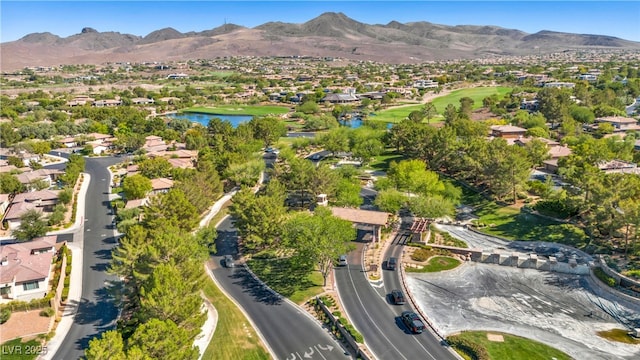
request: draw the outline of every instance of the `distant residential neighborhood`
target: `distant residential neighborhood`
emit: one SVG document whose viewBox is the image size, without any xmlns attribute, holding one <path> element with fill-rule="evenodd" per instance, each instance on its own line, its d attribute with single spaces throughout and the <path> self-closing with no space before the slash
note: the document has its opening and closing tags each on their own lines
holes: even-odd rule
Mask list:
<svg viewBox="0 0 640 360">
<path fill-rule="evenodd" d="M 582 357 L 595 345 L 599 355 L 624 358 L 634 355 L 632 330 L 640 326 L 635 310 L 640 296 L 640 115 L 636 107 L 640 99 L 640 52 L 592 51 L 399 64 L 320 56 L 224 57 L 185 61 L 106 62 L 99 65 L 32 66 L 0 74 L 0 178 L 2 331 L 30 319 L 52 318 L 37 330 L 15 330 L 10 341 L 25 337 L 70 355 L 102 360 L 105 349 L 114 349 L 113 357 L 128 358 L 148 349 L 154 359 L 171 350 L 181 359 L 238 358 L 243 350 L 260 358 L 283 358 L 309 349 L 333 359 L 348 354 L 370 359 L 397 344 L 409 358 L 426 357 L 426 348 L 455 358 L 443 341 L 472 359 L 488 349 L 467 345 L 467 330 L 434 314 L 434 306 L 442 306 L 440 313 L 456 312 L 445 304 L 420 302 L 436 290 L 419 286 L 435 281 L 467 271 L 485 279 L 469 288 L 490 287 L 502 267 L 526 271 L 532 285 L 526 294 L 549 291 L 545 305 L 568 302 L 575 314 L 558 325 L 580 328 L 582 340 L 526 320 L 510 335 L 509 311 L 521 311 L 511 299 L 525 294 L 517 286 L 503 285 L 508 296 L 476 300 L 483 305 L 502 300 L 502 314 L 490 313 L 497 332 L 544 343 L 557 358 Z M 274 326 L 269 314 L 250 323 L 245 316 L 264 312 L 260 306 L 285 297 L 330 327 L 309 319 L 309 329 L 274 342 L 297 311 L 281 306 L 290 318 Z M 69 308 L 86 295 L 92 303 L 106 298 L 119 311 L 99 313 L 102 322 L 118 324 L 99 334 L 69 317 Z M 566 276 L 581 296 L 565 297 L 547 277 Z M 483 338 L 498 336 L 473 306 L 465 303 Z M 257 277 L 278 299 L 260 300 L 244 275 Z M 584 294 L 621 307 L 610 313 L 580 302 Z M 84 276 L 112 276 L 117 286 L 82 282 Z M 371 322 L 394 326 L 387 340 L 372 341 L 381 335 Z M 614 335 L 597 333 L 596 328 L 620 330 L 629 343 L 615 342 Z M 78 331 L 65 332 L 72 326 L 89 339 L 83 349 L 73 348 Z M 410 336 L 418 322 L 433 331 Z M 553 317 L 541 311 L 531 315 L 553 323 Z M 101 287 L 88 296 L 80 291 L 88 285 Z M 263 320 L 279 330 L 266 334 Z M 218 338 L 238 339 L 242 332 L 241 346 Z M 302 351 L 295 343 L 314 339 Z M 104 247 L 90 253 L 83 250 L 97 244 Z M 95 257 L 101 265 L 78 262 Z M 144 340 L 153 332 L 153 345 Z M 396 304 L 398 294 L 408 298 Z"/>
</svg>

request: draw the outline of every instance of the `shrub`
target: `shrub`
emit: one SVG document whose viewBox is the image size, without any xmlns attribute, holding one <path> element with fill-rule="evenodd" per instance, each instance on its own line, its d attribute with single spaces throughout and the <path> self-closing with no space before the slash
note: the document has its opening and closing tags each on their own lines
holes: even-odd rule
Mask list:
<svg viewBox="0 0 640 360">
<path fill-rule="evenodd" d="M 568 218 L 577 214 L 578 210 L 576 207 L 571 205 L 568 201 L 564 201 L 559 199 L 547 199 L 536 202 L 537 203 L 532 207 L 541 214 L 554 217 L 563 218 Z"/>
<path fill-rule="evenodd" d="M 594 273 L 598 279 L 599 279 L 609 286 L 611 287 L 615 287 L 616 285 L 616 279 L 606 274 L 601 268 L 598 267 L 594 269 Z"/>
<path fill-rule="evenodd" d="M 355 329 L 353 325 L 349 324 L 347 324 L 344 326 L 347 331 L 353 337 L 355 341 L 359 343 L 363 343 L 364 341 L 362 334 L 361 334 Z"/>
<path fill-rule="evenodd" d="M 418 249 L 411 254 L 411 260 L 416 261 L 425 261 L 431 256 L 431 252 L 429 250 L 423 249 Z"/>
<path fill-rule="evenodd" d="M 489 360 L 490 358 L 488 353 L 486 349 L 482 346 L 467 339 L 459 337 L 454 335 L 455 336 L 451 336 L 447 339 L 451 346 L 459 350 L 468 355 L 471 359 L 480 360 Z"/>
<path fill-rule="evenodd" d="M 54 315 L 55 314 L 55 310 L 53 308 L 49 307 L 46 308 L 40 311 L 39 315 L 45 317 L 50 317 Z"/>
<path fill-rule="evenodd" d="M 3 324 L 8 321 L 11 315 L 11 310 L 8 308 L 2 308 L 4 309 L 0 310 L 0 324 Z"/>
<path fill-rule="evenodd" d="M 66 301 L 68 297 L 69 293 L 69 288 L 67 287 L 65 287 L 62 292 L 61 297 L 61 301 Z"/>
<path fill-rule="evenodd" d="M 634 270 L 628 270 L 623 272 L 624 275 L 630 277 L 638 279 L 640 279 L 640 270 L 636 270 L 638 269 Z"/>
</svg>

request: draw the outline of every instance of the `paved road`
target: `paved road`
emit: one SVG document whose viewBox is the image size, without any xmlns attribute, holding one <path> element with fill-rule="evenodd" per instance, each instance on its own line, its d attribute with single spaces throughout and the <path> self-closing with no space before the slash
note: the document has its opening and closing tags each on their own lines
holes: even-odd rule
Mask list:
<svg viewBox="0 0 640 360">
<path fill-rule="evenodd" d="M 628 116 L 632 116 L 637 110 L 637 109 L 640 105 L 640 97 L 636 99 L 635 99 L 633 103 L 625 108 L 626 112 Z"/>
<path fill-rule="evenodd" d="M 217 254 L 212 257 L 213 267 L 213 275 L 224 290 L 228 294 L 240 305 L 251 319 L 278 360 L 325 359 L 347 359 L 350 357 L 344 354 L 343 348 L 307 313 L 289 303 L 255 279 L 242 264 L 236 264 L 236 268 L 230 269 L 222 266 L 221 260 L 224 255 L 237 255 L 237 233 L 233 226 L 231 218 L 227 218 L 218 227 L 218 238 L 216 242 Z"/>
<path fill-rule="evenodd" d="M 364 243 L 357 243 L 357 249 L 349 254 L 347 267 L 335 268 L 335 276 L 341 301 L 350 319 L 354 325 L 363 335 L 366 344 L 377 359 L 381 360 L 385 359 L 396 360 L 428 359 L 432 360 L 455 359 L 453 355 L 449 353 L 431 333 L 427 332 L 418 335 L 410 333 L 400 320 L 399 316 L 403 310 L 412 310 L 410 305 L 393 305 L 387 295 L 394 289 L 401 289 L 399 273 L 394 271 L 383 270 L 383 281 L 373 287 L 369 282 L 362 266 L 362 252 L 364 247 Z M 391 245 L 386 255 L 400 257 L 403 248 L 395 242 Z"/>
<path fill-rule="evenodd" d="M 88 346 L 88 341 L 102 332 L 114 327 L 118 311 L 107 290 L 109 281 L 115 280 L 114 276 L 110 276 L 106 273 L 111 257 L 111 250 L 116 243 L 109 206 L 108 195 L 109 175 L 107 167 L 118 162 L 117 158 L 86 158 L 86 164 L 85 171 L 91 175 L 91 181 L 87 193 L 86 200 L 83 247 L 83 263 L 82 296 L 74 322 L 54 358 L 64 360 L 77 359 L 84 355 L 84 351 Z"/>
</svg>

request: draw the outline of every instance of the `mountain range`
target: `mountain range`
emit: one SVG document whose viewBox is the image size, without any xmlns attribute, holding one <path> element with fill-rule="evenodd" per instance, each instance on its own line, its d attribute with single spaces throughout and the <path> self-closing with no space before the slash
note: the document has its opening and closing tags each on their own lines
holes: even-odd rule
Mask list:
<svg viewBox="0 0 640 360">
<path fill-rule="evenodd" d="M 144 37 L 116 32 L 101 32 L 89 27 L 84 28 L 80 33 L 63 38 L 48 32 L 29 34 L 18 40 L 0 44 L 2 71 L 12 71 L 28 66 L 51 66 L 63 64 L 99 64 L 107 62 L 176 61 L 211 58 L 222 56 L 312 56 L 335 57 L 391 63 L 414 63 L 437 60 L 483 58 L 496 56 L 529 55 L 579 49 L 617 49 L 640 50 L 640 43 L 609 36 L 565 33 L 546 30 L 531 34 L 519 30 L 490 26 L 461 25 L 457 26 L 440 25 L 422 21 L 405 23 L 392 21 L 387 24 L 365 24 L 352 19 L 341 13 L 328 12 L 301 24 L 270 22 L 251 28 L 229 23 L 207 31 L 182 33 L 172 28 L 166 28 L 154 31 Z"/>
</svg>

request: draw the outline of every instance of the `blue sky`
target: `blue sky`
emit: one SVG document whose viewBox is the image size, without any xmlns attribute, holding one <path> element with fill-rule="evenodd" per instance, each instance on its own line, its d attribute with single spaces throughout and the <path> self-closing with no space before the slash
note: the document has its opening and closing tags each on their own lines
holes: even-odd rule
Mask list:
<svg viewBox="0 0 640 360">
<path fill-rule="evenodd" d="M 629 40 L 640 41 L 640 1 L 429 1 L 318 1 L 308 0 L 286 1 L 132 1 L 2 1 L 0 3 L 0 42 L 14 41 L 32 32 L 49 32 L 64 37 L 79 33 L 83 27 L 92 27 L 99 31 L 114 31 L 142 36 L 161 28 L 172 27 L 181 32 L 209 30 L 227 22 L 249 27 L 253 27 L 269 21 L 300 23 L 307 21 L 327 11 L 340 12 L 358 21 L 370 24 L 385 24 L 393 20 L 401 22 L 426 21 L 438 24 L 455 25 L 493 25 L 520 30 L 530 33 L 547 30 L 617 36 Z"/>
</svg>

